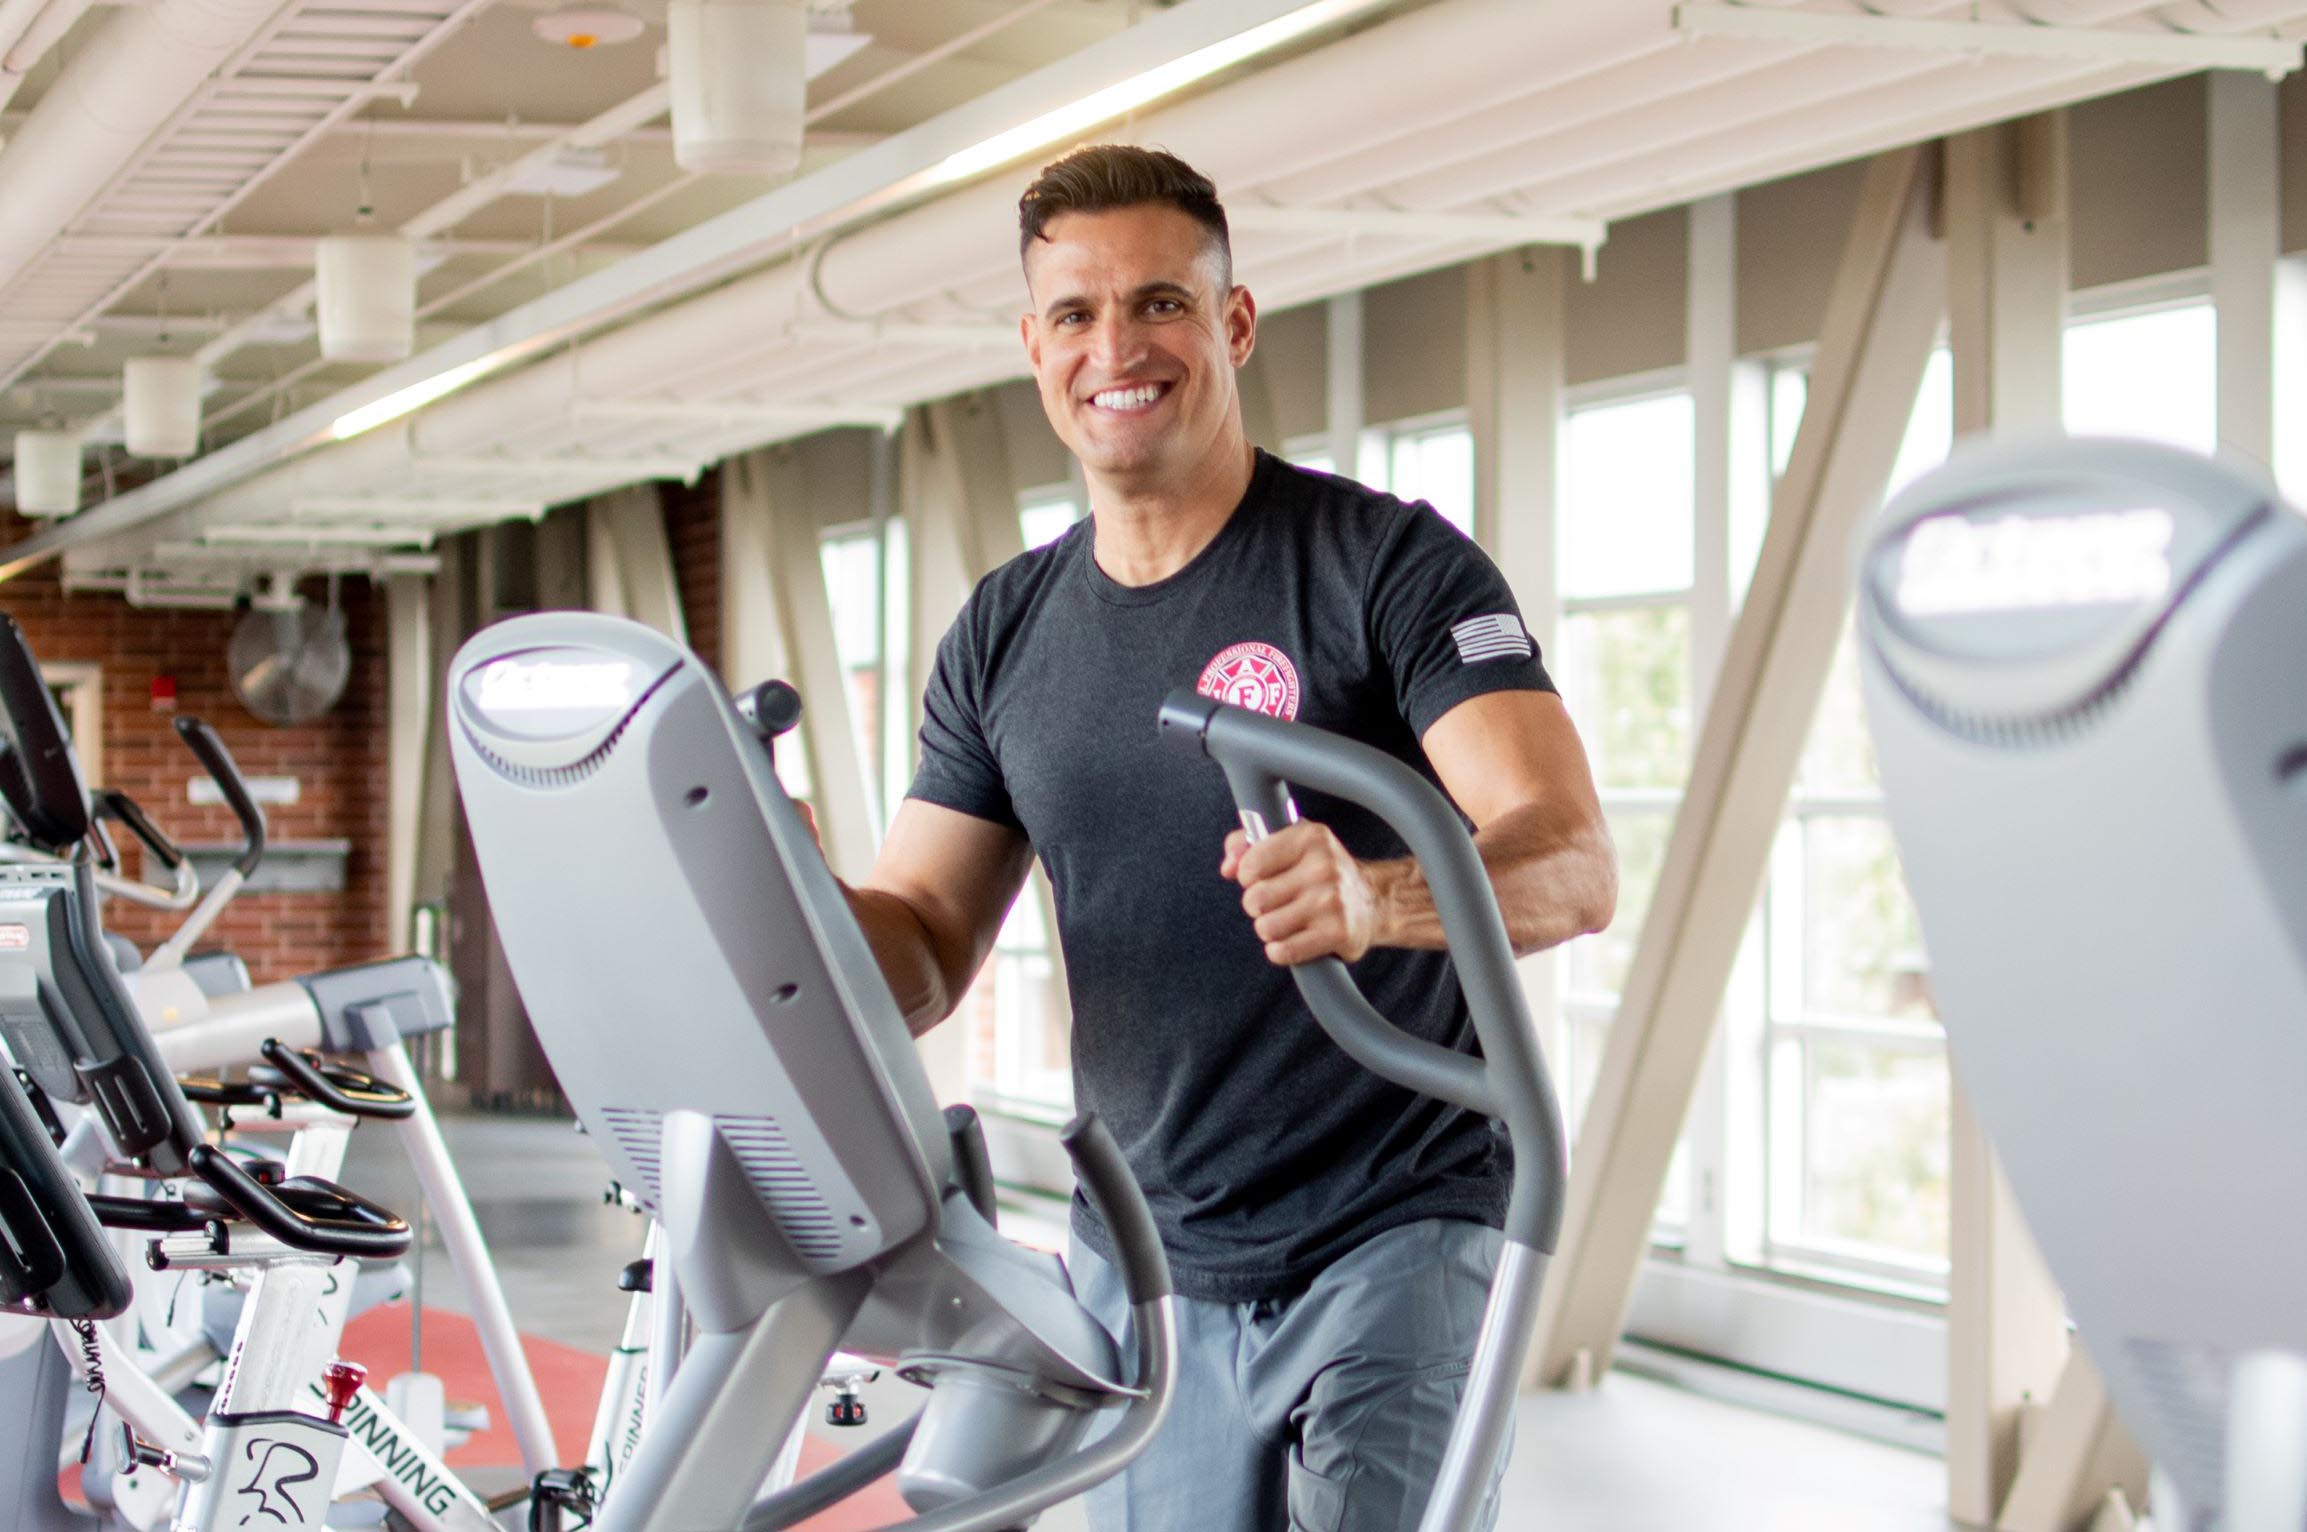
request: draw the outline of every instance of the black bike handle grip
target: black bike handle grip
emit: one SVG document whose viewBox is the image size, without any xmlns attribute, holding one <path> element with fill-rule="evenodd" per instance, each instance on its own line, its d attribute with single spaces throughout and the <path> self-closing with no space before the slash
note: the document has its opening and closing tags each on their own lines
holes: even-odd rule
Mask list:
<svg viewBox="0 0 2307 1532">
<path fill-rule="evenodd" d="M 244 848 L 234 865 L 244 878 L 252 874 L 264 852 L 266 837 L 265 816 L 248 789 L 247 783 L 219 735 L 198 717 L 181 716 L 173 721 L 177 733 L 216 783 L 224 799 L 243 828 Z"/>
<path fill-rule="evenodd" d="M 182 851 L 150 818 L 136 801 L 116 788 L 99 789 L 96 797 L 102 814 L 123 824 L 147 847 L 168 871 L 175 872 L 185 860 Z"/>
<path fill-rule="evenodd" d="M 360 1083 L 351 1085 L 332 1077 L 327 1068 L 299 1050 L 290 1048 L 275 1039 L 267 1039 L 260 1047 L 260 1056 L 283 1076 L 298 1093 L 323 1106 L 347 1116 L 385 1120 L 405 1120 L 415 1113 L 415 1100 L 407 1091 L 359 1075 Z"/>
<path fill-rule="evenodd" d="M 318 1254 L 389 1259 L 406 1254 L 414 1233 L 401 1217 L 340 1188 L 329 1189 L 356 1213 L 349 1218 L 316 1218 L 300 1212 L 252 1177 L 226 1153 L 213 1145 L 203 1143 L 192 1148 L 188 1160 L 192 1172 L 249 1222 L 290 1247 Z"/>
<path fill-rule="evenodd" d="M 1115 1258 L 1130 1302 L 1135 1305 L 1159 1301 L 1172 1293 L 1171 1277 L 1161 1239 L 1141 1189 L 1108 1127 L 1092 1112 L 1077 1115 L 1059 1134 L 1059 1142 L 1068 1154 L 1084 1194 L 1110 1233 Z"/>
</svg>

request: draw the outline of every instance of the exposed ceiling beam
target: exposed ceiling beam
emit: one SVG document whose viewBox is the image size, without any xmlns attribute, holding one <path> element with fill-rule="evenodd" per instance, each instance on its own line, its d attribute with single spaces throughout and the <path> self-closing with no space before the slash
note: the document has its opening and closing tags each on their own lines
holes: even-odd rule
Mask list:
<svg viewBox="0 0 2307 1532">
<path fill-rule="evenodd" d="M 1693 36 L 1717 35 L 1809 45 L 1844 45 L 1911 49 L 1954 54 L 2065 58 L 2105 64 L 2139 64 L 2185 70 L 2234 69 L 2262 72 L 2276 80 L 2302 67 L 2302 39 L 2243 34 L 2221 35 L 2163 30 L 2121 30 L 2105 27 L 1953 21 L 1864 13 L 1827 13 L 1696 1 L 1675 7 L 1676 29 Z"/>
<path fill-rule="evenodd" d="M 873 404 L 758 403 L 746 401 L 601 400 L 580 402 L 573 409 L 574 418 L 582 422 L 655 422 L 694 427 L 725 427 L 854 426 L 893 430 L 902 425 L 902 409 Z"/>
</svg>

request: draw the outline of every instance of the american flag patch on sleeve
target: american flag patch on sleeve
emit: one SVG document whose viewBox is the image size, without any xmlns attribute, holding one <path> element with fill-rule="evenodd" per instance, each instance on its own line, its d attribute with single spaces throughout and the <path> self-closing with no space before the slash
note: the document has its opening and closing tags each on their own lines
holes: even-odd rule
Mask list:
<svg viewBox="0 0 2307 1532">
<path fill-rule="evenodd" d="M 1470 664 L 1501 658 L 1527 659 L 1533 655 L 1534 646 L 1518 617 L 1511 612 L 1470 618 L 1452 626 L 1451 633 L 1463 663 Z"/>
</svg>

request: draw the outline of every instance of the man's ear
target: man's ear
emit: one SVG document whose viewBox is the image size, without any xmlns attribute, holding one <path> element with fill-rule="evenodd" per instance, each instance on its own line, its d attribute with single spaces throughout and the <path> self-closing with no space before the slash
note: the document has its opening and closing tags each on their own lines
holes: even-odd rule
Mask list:
<svg viewBox="0 0 2307 1532">
<path fill-rule="evenodd" d="M 1245 365 L 1254 349 L 1257 316 L 1254 298 L 1245 286 L 1237 285 L 1229 291 L 1225 308 L 1225 323 L 1229 357 L 1232 365 L 1237 368 Z"/>
<path fill-rule="evenodd" d="M 1031 367 L 1038 371 L 1040 359 L 1039 332 L 1032 313 L 1026 312 L 1019 315 L 1019 329 L 1021 342 Z"/>
</svg>

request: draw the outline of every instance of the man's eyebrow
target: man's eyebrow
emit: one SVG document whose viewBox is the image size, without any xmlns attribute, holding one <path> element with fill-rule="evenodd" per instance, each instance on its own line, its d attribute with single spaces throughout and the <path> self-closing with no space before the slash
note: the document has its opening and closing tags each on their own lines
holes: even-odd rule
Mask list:
<svg viewBox="0 0 2307 1532">
<path fill-rule="evenodd" d="M 1130 299 L 1134 304 L 1156 297 L 1169 297 L 1192 301 L 1196 291 L 1187 284 L 1167 279 L 1160 279 L 1141 285 L 1130 294 Z M 1064 312 L 1090 306 L 1090 298 L 1080 294 L 1069 294 L 1054 299 L 1043 308 L 1042 314 L 1045 319 L 1053 319 Z"/>
</svg>

